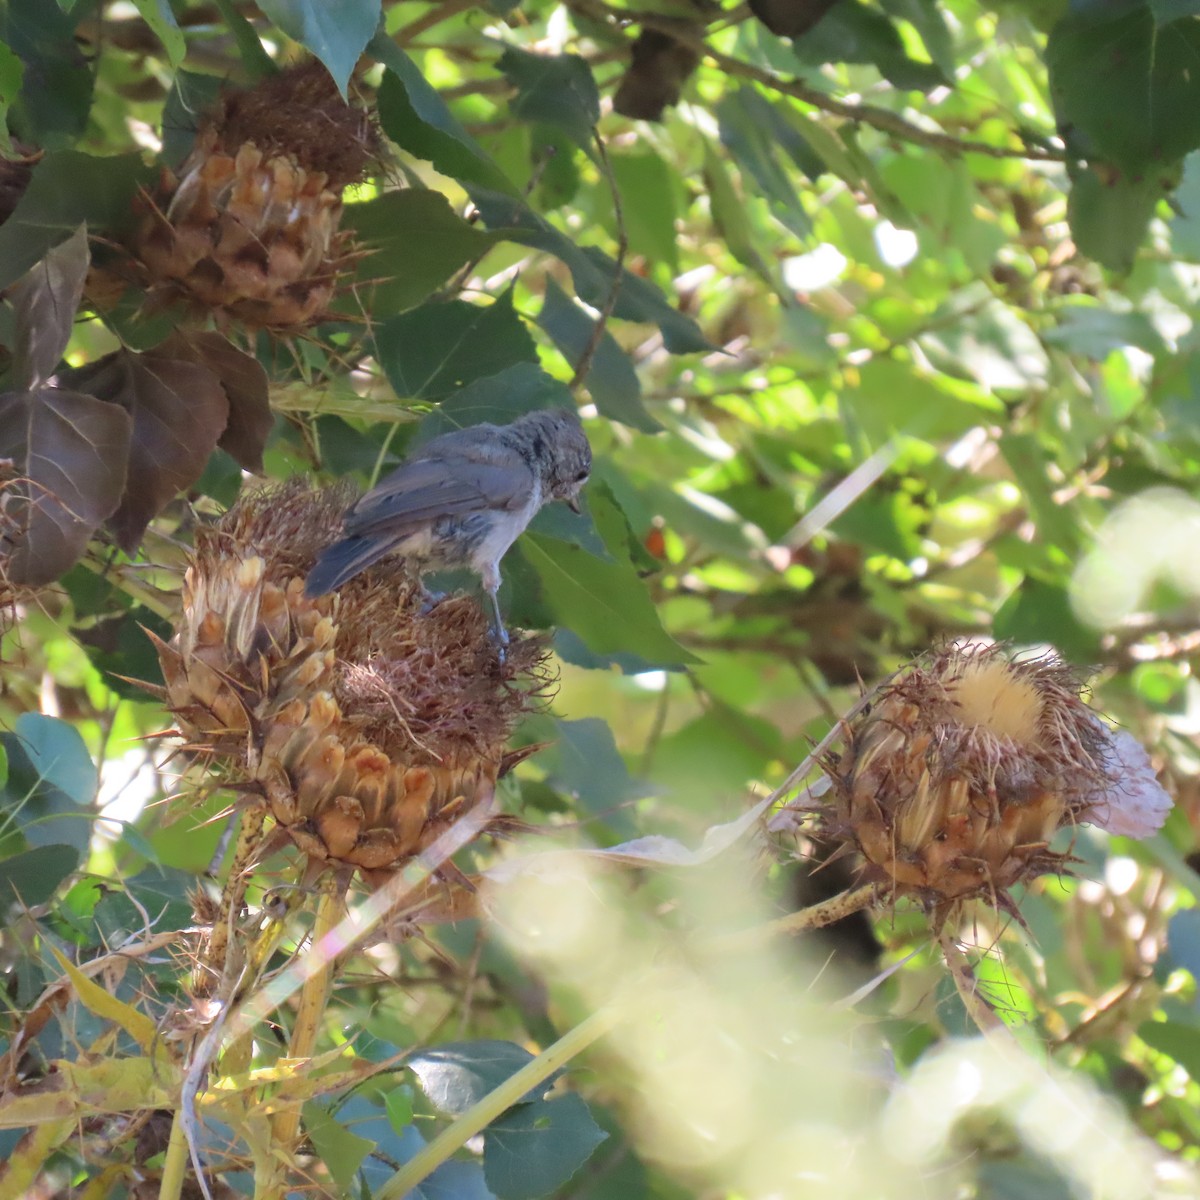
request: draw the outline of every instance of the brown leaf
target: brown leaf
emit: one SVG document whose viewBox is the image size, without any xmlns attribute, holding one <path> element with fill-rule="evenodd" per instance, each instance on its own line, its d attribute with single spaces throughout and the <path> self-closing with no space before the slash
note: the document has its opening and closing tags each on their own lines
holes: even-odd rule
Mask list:
<svg viewBox="0 0 1200 1200">
<path fill-rule="evenodd" d="M 836 4 L 838 0 L 749 0 L 749 6 L 753 14 L 772 32 L 782 37 L 798 37 L 816 26 L 830 9 Z"/>
<path fill-rule="evenodd" d="M 186 332 L 178 331 L 155 349 L 176 358 L 205 366 L 218 377 L 229 401 L 229 418 L 217 444 L 246 470 L 258 474 L 263 474 L 262 453 L 274 421 L 269 404 L 268 378 L 265 370 L 256 359 L 233 346 L 224 336 L 211 332 Z"/>
<path fill-rule="evenodd" d="M 130 414 L 96 397 L 65 390 L 50 388 L 0 395 L 0 458 L 12 458 L 19 476 L 0 495 L 8 520 L 0 537 L 0 553 L 8 580 L 13 583 L 39 587 L 56 579 L 78 559 L 93 531 L 118 508 L 125 486 L 132 428 Z"/>
<path fill-rule="evenodd" d="M 228 421 L 229 401 L 218 377 L 206 367 L 177 358 L 161 346 L 141 354 L 122 349 L 70 374 L 71 385 L 126 410 L 133 420 L 127 488 L 109 522 L 119 545 L 129 553 L 135 549 L 151 519 L 178 493 L 196 482 Z"/>
<path fill-rule="evenodd" d="M 85 226 L 81 225 L 70 238 L 52 249 L 8 291 L 15 315 L 14 376 L 20 387 L 30 389 L 39 388 L 54 374 L 71 334 L 90 260 Z"/>
</svg>

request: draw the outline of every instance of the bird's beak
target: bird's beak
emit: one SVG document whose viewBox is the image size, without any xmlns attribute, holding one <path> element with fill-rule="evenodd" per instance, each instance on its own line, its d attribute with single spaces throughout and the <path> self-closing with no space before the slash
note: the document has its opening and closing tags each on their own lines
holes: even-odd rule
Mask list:
<svg viewBox="0 0 1200 1200">
<path fill-rule="evenodd" d="M 581 504 L 578 496 L 568 498 L 565 502 L 571 511 L 578 515 L 581 514 Z"/>
</svg>

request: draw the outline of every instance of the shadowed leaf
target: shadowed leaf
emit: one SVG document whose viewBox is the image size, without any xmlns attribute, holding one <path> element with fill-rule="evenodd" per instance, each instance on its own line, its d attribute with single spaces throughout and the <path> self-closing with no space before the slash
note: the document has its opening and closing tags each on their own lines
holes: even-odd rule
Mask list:
<svg viewBox="0 0 1200 1200">
<path fill-rule="evenodd" d="M 127 411 L 132 418 L 128 484 L 110 523 L 119 544 L 129 552 L 136 546 L 150 520 L 181 490 L 189 487 L 197 480 L 228 421 L 230 403 L 219 379 L 208 367 L 178 359 L 167 345 L 140 355 L 121 349 L 72 374 L 73 385 Z"/>
<path fill-rule="evenodd" d="M 274 424 L 274 418 L 270 408 L 267 373 L 256 359 L 233 346 L 225 337 L 216 332 L 177 332 L 157 347 L 154 353 L 205 367 L 216 376 L 228 400 L 228 421 L 217 442 L 244 470 L 259 474 L 263 473 L 262 453 Z"/>
<path fill-rule="evenodd" d="M 67 390 L 50 388 L 0 395 L 0 458 L 12 458 L 21 479 L 10 485 L 8 514 L 15 530 L 7 536 L 5 570 L 12 583 L 39 586 L 53 581 L 79 559 L 92 532 L 117 509 L 125 487 L 132 426 L 129 414 L 101 399 Z"/>
<path fill-rule="evenodd" d="M 15 314 L 15 342 L 14 353 L 16 382 L 26 388 L 40 387 L 53 375 L 71 335 L 90 259 L 88 249 L 86 227 L 81 225 L 69 239 L 54 248 L 9 291 Z"/>
</svg>

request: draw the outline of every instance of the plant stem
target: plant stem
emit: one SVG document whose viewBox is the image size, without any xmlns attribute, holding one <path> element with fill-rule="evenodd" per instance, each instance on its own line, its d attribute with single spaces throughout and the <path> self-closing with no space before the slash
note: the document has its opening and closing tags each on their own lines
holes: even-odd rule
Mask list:
<svg viewBox="0 0 1200 1200">
<path fill-rule="evenodd" d="M 855 888 L 847 890 L 821 902 L 764 924 L 722 935 L 706 944 L 706 949 L 712 952 L 738 951 L 755 948 L 781 935 L 789 935 L 824 927 L 867 907 L 877 898 L 876 884 L 865 884 Z"/>
<path fill-rule="evenodd" d="M 404 1165 L 376 1194 L 377 1200 L 400 1200 L 473 1137 L 535 1087 L 549 1078 L 564 1065 L 613 1028 L 619 1018 L 616 1006 L 610 1006 L 591 1015 L 452 1122 L 447 1128 Z"/>
<path fill-rule="evenodd" d="M 188 1159 L 188 1144 L 182 1106 L 176 1112 L 173 1120 L 167 1149 L 164 1158 L 159 1193 L 159 1200 L 180 1200 Z"/>
<path fill-rule="evenodd" d="M 240 910 L 248 883 L 247 870 L 258 850 L 265 821 L 265 812 L 261 809 L 250 809 L 242 814 L 237 839 L 223 889 L 220 903 L 208 942 L 196 967 L 193 978 L 193 986 L 198 995 L 210 995 L 224 977 L 232 927 Z"/>
<path fill-rule="evenodd" d="M 301 990 L 287 1056 L 299 1064 L 311 1058 L 316 1046 L 330 990 L 337 954 L 328 937 L 339 923 L 343 912 L 342 895 L 330 882 L 321 893 L 314 922 L 309 953 L 317 958 L 321 968 L 307 978 Z M 279 1110 L 272 1119 L 272 1132 L 277 1151 L 289 1156 L 299 1133 L 301 1108 L 298 1102 Z"/>
</svg>

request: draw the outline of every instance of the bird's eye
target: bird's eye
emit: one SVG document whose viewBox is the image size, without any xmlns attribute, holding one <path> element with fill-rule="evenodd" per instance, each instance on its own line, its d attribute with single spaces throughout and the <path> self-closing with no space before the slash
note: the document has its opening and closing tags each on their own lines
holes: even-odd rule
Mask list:
<svg viewBox="0 0 1200 1200">
<path fill-rule="evenodd" d="M 585 470 L 577 475 L 574 482 L 581 484 L 587 482 L 590 476 L 590 471 Z"/>
</svg>

